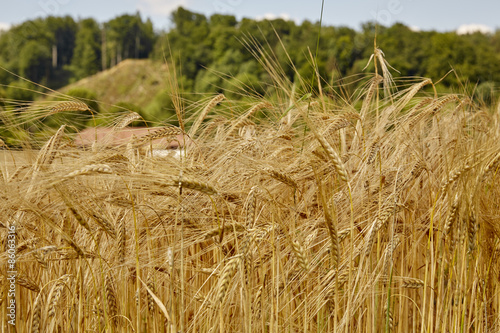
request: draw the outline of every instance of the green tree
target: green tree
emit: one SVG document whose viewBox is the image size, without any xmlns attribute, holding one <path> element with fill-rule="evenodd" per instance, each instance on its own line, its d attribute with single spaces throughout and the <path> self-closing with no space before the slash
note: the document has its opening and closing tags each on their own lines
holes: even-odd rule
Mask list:
<svg viewBox="0 0 500 333">
<path fill-rule="evenodd" d="M 90 19 L 85 19 L 79 22 L 79 28 L 76 37 L 76 44 L 71 64 L 71 68 L 75 79 L 79 79 L 94 74 L 99 71 L 100 67 L 101 48 L 100 39 L 101 35 L 99 26 L 95 20 L 88 18 Z"/>
<path fill-rule="evenodd" d="M 152 51 L 156 36 L 155 36 L 152 23 L 149 19 L 145 22 L 143 22 L 139 13 L 132 15 L 122 15 L 111 20 L 104 25 L 105 30 L 106 42 L 105 46 L 108 54 L 110 65 L 114 65 L 127 58 L 147 58 Z"/>
<path fill-rule="evenodd" d="M 30 40 L 21 47 L 19 62 L 20 75 L 35 82 L 42 82 L 44 78 L 47 78 L 51 62 L 51 53 L 49 48 L 45 45 L 34 40 Z"/>
</svg>

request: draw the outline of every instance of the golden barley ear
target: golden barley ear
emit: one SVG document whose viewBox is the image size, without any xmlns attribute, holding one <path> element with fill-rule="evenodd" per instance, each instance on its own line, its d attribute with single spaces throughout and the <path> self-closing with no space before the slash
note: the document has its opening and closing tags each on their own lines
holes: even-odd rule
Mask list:
<svg viewBox="0 0 500 333">
<path fill-rule="evenodd" d="M 53 286 L 49 294 L 49 304 L 48 308 L 47 315 L 49 318 L 54 317 L 56 313 L 56 309 L 58 305 L 64 290 L 64 288 L 68 282 L 69 282 L 73 275 L 69 274 L 65 274 L 58 279 Z"/>
<path fill-rule="evenodd" d="M 307 115 L 303 114 L 304 119 L 305 119 L 308 126 L 312 131 L 314 135 L 325 151 L 328 157 L 333 164 L 335 169 L 340 177 L 344 182 L 348 182 L 348 177 L 347 172 L 343 163 L 339 155 L 332 147 L 322 134 L 318 131 Z"/>
<path fill-rule="evenodd" d="M 38 293 L 40 292 L 40 288 L 32 279 L 27 276 L 23 274 L 21 274 L 16 277 L 16 283 L 21 286 L 36 293 Z"/>
<path fill-rule="evenodd" d="M 105 277 L 105 291 L 107 305 L 108 315 L 111 321 L 114 323 L 116 322 L 116 317 L 118 313 L 117 301 L 116 296 L 113 277 L 112 277 L 111 273 L 107 273 Z"/>
<path fill-rule="evenodd" d="M 48 115 L 50 115 L 62 112 L 71 111 L 90 111 L 90 110 L 89 106 L 85 103 L 80 101 L 63 101 L 65 102 L 60 102 L 50 108 L 50 111 Z"/>
<path fill-rule="evenodd" d="M 300 267 L 307 273 L 310 270 L 309 263 L 306 252 L 302 245 L 297 241 L 292 239 L 291 243 L 292 249 L 296 257 Z"/>
<path fill-rule="evenodd" d="M 222 94 L 220 94 L 211 99 L 211 100 L 202 111 L 201 113 L 191 127 L 188 134 L 192 137 L 192 136 L 196 134 L 196 132 L 208 114 L 214 107 L 225 99 L 225 96 Z"/>
<path fill-rule="evenodd" d="M 31 332 L 34 333 L 39 333 L 40 331 L 41 325 L 41 321 L 42 297 L 41 293 L 38 293 L 38 294 L 33 305 L 32 315 L 31 328 Z"/>
<path fill-rule="evenodd" d="M 116 241 L 117 247 L 117 259 L 119 264 L 123 264 L 125 262 L 126 256 L 126 220 L 124 215 L 120 220 L 118 224 L 118 233 Z"/>
<path fill-rule="evenodd" d="M 150 270 L 147 275 L 146 286 L 154 293 L 155 293 L 154 276 L 151 270 Z M 155 303 L 153 298 L 151 294 L 148 292 L 147 294 L 148 308 L 151 314 L 153 312 L 155 308 Z"/>
<path fill-rule="evenodd" d="M 221 277 L 219 281 L 219 289 L 217 298 L 220 303 L 222 303 L 224 299 L 228 289 L 232 277 L 236 271 L 238 265 L 239 265 L 241 258 L 239 257 L 233 257 L 226 265 L 221 275 Z"/>
<path fill-rule="evenodd" d="M 122 129 L 126 127 L 133 122 L 140 119 L 144 119 L 136 112 L 130 112 L 130 113 L 123 116 L 119 119 L 118 119 L 116 124 L 113 128 L 113 130 L 117 130 Z"/>
<path fill-rule="evenodd" d="M 172 126 L 168 126 L 156 130 L 149 133 L 143 136 L 142 136 L 136 140 L 135 145 L 141 145 L 157 139 L 164 138 L 168 138 L 176 136 L 184 133 L 180 128 Z"/>
<path fill-rule="evenodd" d="M 57 152 L 57 150 L 64 134 L 65 129 L 67 125 L 62 125 L 58 130 L 46 143 L 40 150 L 35 161 L 33 165 L 33 173 L 34 173 L 33 177 L 35 177 L 35 173 L 39 171 L 43 168 L 52 163 Z"/>
</svg>

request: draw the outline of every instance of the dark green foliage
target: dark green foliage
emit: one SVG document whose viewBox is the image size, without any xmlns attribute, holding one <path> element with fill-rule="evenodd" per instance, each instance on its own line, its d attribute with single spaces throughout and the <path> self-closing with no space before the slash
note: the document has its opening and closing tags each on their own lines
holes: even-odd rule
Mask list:
<svg viewBox="0 0 500 333">
<path fill-rule="evenodd" d="M 98 23 L 93 19 L 85 19 L 80 22 L 78 32 L 76 36 L 76 45 L 74 54 L 72 60 L 71 67 L 74 74 L 74 79 L 80 79 L 98 72 L 101 67 L 101 32 Z"/>
<path fill-rule="evenodd" d="M 107 54 L 104 64 L 112 66 L 127 58 L 147 58 L 152 50 L 155 39 L 152 23 L 149 19 L 145 22 L 143 22 L 138 12 L 136 15 L 123 15 L 115 18 L 104 24 L 104 28 L 102 32 L 104 46 Z"/>
<path fill-rule="evenodd" d="M 144 116 L 145 120 L 150 121 L 154 123 L 165 123 L 169 122 L 172 123 L 172 120 L 175 119 L 175 110 L 174 105 L 170 91 L 164 90 L 158 93 L 154 98 L 152 102 L 148 105 L 144 111 Z"/>
<path fill-rule="evenodd" d="M 281 78 L 305 91 L 318 84 L 312 79 L 314 72 L 312 57 L 315 57 L 319 26 L 318 22 L 305 21 L 300 24 L 282 19 L 256 21 L 246 17 L 239 21 L 232 15 L 215 14 L 209 17 L 180 7 L 171 14 L 172 28 L 167 32 L 155 32 L 149 19 L 143 20 L 139 13 L 121 15 L 101 25 L 91 18 L 77 20 L 67 16 L 31 20 L 12 27 L 9 31 L 0 33 L 0 65 L 9 70 L 30 80 L 55 88 L 107 69 L 128 58 L 151 58 L 162 61 L 176 61 L 179 81 L 182 85 L 180 90 L 201 93 L 223 92 L 237 98 L 242 89 L 258 95 L 272 92 L 272 79 L 263 66 L 261 52 L 272 62 L 271 67 L 278 69 Z M 500 33 L 458 35 L 454 32 L 414 31 L 400 22 L 389 27 L 379 26 L 373 22 L 367 22 L 357 31 L 348 27 L 322 26 L 316 66 L 321 76 L 330 83 L 362 72 L 374 50 L 374 39 L 389 62 L 400 74 L 393 71 L 394 76 L 427 76 L 436 81 L 441 80 L 445 88 L 464 86 L 468 88 L 488 83 L 488 89 L 484 88 L 476 95 L 491 104 L 492 98 L 485 95 L 500 83 Z M 0 82 L 6 86 L 17 78 L 0 70 Z M 373 62 L 365 71 L 374 72 Z"/>
</svg>

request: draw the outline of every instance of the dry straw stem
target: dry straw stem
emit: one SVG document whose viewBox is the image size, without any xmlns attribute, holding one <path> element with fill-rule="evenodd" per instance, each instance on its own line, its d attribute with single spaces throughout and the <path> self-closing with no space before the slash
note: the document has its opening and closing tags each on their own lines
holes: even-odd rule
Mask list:
<svg viewBox="0 0 500 333">
<path fill-rule="evenodd" d="M 239 265 L 241 258 L 242 257 L 238 256 L 230 259 L 228 263 L 225 265 L 224 270 L 219 281 L 219 286 L 218 295 L 217 297 L 218 301 L 222 303 L 226 294 L 230 281 L 232 277 L 236 271 L 238 265 Z"/>
<path fill-rule="evenodd" d="M 136 112 L 130 112 L 129 114 L 125 115 L 120 119 L 119 119 L 117 123 L 113 128 L 115 130 L 121 129 L 127 127 L 130 123 L 143 118 Z"/>
<path fill-rule="evenodd" d="M 220 94 L 211 99 L 211 100 L 206 106 L 191 127 L 189 131 L 189 136 L 194 136 L 194 135 L 200 126 L 201 124 L 208 114 L 214 107 L 225 99 L 225 96 L 222 94 Z"/>
<path fill-rule="evenodd" d="M 66 102 L 62 102 L 58 103 L 50 108 L 50 113 L 47 115 L 50 115 L 61 112 L 72 111 L 90 111 L 90 109 L 88 105 L 83 102 L 79 101 L 64 101 Z"/>
</svg>

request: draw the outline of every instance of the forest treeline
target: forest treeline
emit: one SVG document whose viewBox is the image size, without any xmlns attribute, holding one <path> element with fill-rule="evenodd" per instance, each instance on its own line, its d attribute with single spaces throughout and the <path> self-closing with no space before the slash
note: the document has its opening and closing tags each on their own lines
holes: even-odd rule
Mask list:
<svg viewBox="0 0 500 333">
<path fill-rule="evenodd" d="M 209 17 L 180 7 L 171 14 L 171 28 L 167 31 L 156 31 L 150 19 L 143 19 L 140 14 L 122 15 L 104 23 L 99 23 L 93 18 L 75 20 L 71 16 L 39 18 L 12 27 L 0 35 L 0 65 L 16 74 L 52 88 L 57 88 L 111 67 L 128 58 L 149 58 L 160 61 L 174 58 L 181 73 L 179 80 L 183 90 L 198 92 L 235 91 L 234 87 L 243 85 L 258 94 L 267 94 L 271 88 L 269 75 L 254 56 L 258 45 L 272 55 L 290 81 L 295 82 L 298 76 L 311 77 L 313 70 L 310 54 L 315 54 L 320 23 L 305 21 L 300 24 L 281 19 L 259 21 L 246 18 L 238 20 L 233 16 L 216 14 Z M 455 87 L 461 83 L 467 82 L 485 95 L 500 83 L 500 29 L 493 34 L 478 33 L 459 35 L 454 32 L 415 31 L 400 23 L 388 27 L 380 26 L 368 21 L 358 31 L 347 27 L 323 26 L 317 60 L 319 73 L 328 83 L 362 72 L 373 52 L 375 34 L 378 47 L 383 50 L 388 62 L 401 73 L 393 72 L 395 76 L 418 76 L 429 77 L 436 81 L 443 77 L 453 68 L 456 72 L 447 76 L 442 82 L 442 87 Z M 9 85 L 19 86 L 24 84 L 5 71 L 0 71 L 1 95 L 21 98 Z"/>
</svg>

